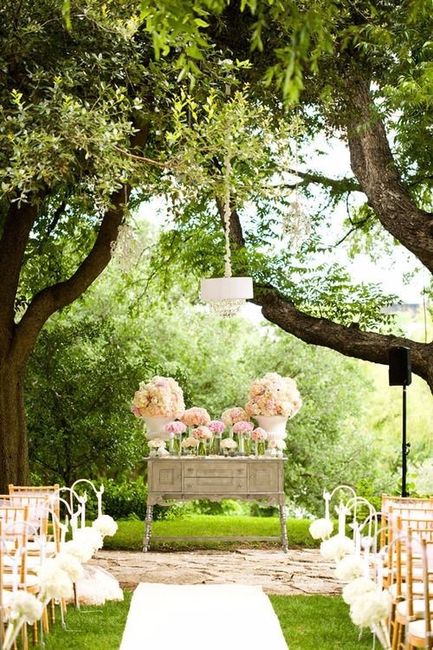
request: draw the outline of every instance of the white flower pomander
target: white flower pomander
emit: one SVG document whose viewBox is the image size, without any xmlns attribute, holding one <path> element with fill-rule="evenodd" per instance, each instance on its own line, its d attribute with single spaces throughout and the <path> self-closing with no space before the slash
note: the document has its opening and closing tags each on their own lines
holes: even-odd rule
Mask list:
<svg viewBox="0 0 433 650">
<path fill-rule="evenodd" d="M 62 552 L 69 554 L 73 556 L 82 563 L 88 562 L 92 557 L 94 553 L 94 549 L 92 545 L 83 543 L 76 540 L 68 540 L 62 547 Z"/>
<path fill-rule="evenodd" d="M 8 620 L 24 620 L 25 623 L 32 625 L 41 618 L 43 611 L 43 605 L 41 601 L 39 601 L 37 597 L 32 594 L 25 591 L 18 591 L 13 594 L 8 602 Z"/>
<path fill-rule="evenodd" d="M 77 582 L 83 575 L 83 568 L 81 563 L 79 559 L 72 554 L 65 552 L 60 552 L 54 559 L 54 560 L 60 569 L 66 572 L 72 581 L 73 582 Z"/>
<path fill-rule="evenodd" d="M 329 519 L 322 518 L 314 520 L 310 525 L 309 530 L 310 535 L 314 539 L 321 539 L 323 540 L 329 538 L 333 530 L 333 522 Z"/>
<path fill-rule="evenodd" d="M 387 590 L 376 589 L 363 594 L 363 596 L 355 599 L 350 608 L 350 615 L 352 622 L 360 627 L 370 627 L 379 623 L 389 617 L 392 602 L 392 598 L 390 594 Z"/>
<path fill-rule="evenodd" d="M 165 440 L 157 438 L 155 438 L 148 441 L 148 446 L 152 449 L 157 450 L 161 448 L 166 448 L 166 444 Z"/>
<path fill-rule="evenodd" d="M 338 562 L 335 572 L 337 579 L 343 582 L 351 582 L 365 575 L 365 563 L 360 556 L 351 554 L 344 557 Z"/>
<path fill-rule="evenodd" d="M 60 568 L 55 559 L 48 559 L 40 567 L 38 571 L 38 581 L 43 598 L 47 600 L 55 599 L 70 598 L 73 594 L 73 583 L 67 572 Z"/>
<path fill-rule="evenodd" d="M 114 536 L 118 529 L 118 525 L 114 519 L 109 515 L 102 515 L 95 519 L 92 523 L 92 527 L 96 529 L 103 537 L 108 536 Z"/>
<path fill-rule="evenodd" d="M 85 527 L 77 529 L 74 535 L 74 540 L 89 546 L 93 548 L 94 552 L 99 549 L 103 548 L 103 538 L 100 532 L 95 528 L 89 526 L 85 526 Z"/>
<path fill-rule="evenodd" d="M 376 583 L 371 579 L 367 577 L 360 577 L 351 582 L 344 587 L 342 591 L 342 595 L 343 599 L 346 604 L 351 605 L 357 599 L 361 597 L 362 599 L 367 593 L 371 592 L 376 591 L 377 587 Z"/>
<path fill-rule="evenodd" d="M 322 541 L 320 548 L 320 553 L 325 560 L 332 560 L 336 562 L 340 561 L 344 556 L 354 552 L 354 544 L 352 540 L 346 536 L 337 534 L 330 538 Z"/>
<path fill-rule="evenodd" d="M 230 438 L 226 438 L 221 441 L 221 448 L 229 450 L 232 450 L 236 449 L 238 445 L 236 441 Z"/>
</svg>

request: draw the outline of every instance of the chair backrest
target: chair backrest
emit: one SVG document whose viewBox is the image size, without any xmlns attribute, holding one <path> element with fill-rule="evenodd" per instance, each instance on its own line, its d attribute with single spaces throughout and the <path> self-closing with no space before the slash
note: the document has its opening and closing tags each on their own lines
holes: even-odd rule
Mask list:
<svg viewBox="0 0 433 650">
<path fill-rule="evenodd" d="M 2 576 L 5 570 L 4 563 L 4 558 L 6 554 L 14 560 L 11 565 L 15 569 L 11 572 L 16 574 L 16 588 L 19 584 L 24 584 L 27 571 L 27 544 L 29 528 L 32 528 L 28 521 L 28 515 L 29 511 L 28 506 L 22 506 L 4 505 L 0 507 L 0 519 L 2 526 L 2 534 L 0 539 L 0 543 L 3 549 Z"/>
<path fill-rule="evenodd" d="M 9 483 L 9 496 L 16 503 L 28 504 L 30 508 L 30 514 L 35 516 L 35 520 L 46 511 L 48 502 L 48 511 L 46 519 L 47 523 L 47 530 L 49 523 L 52 530 L 55 542 L 59 548 L 60 542 L 60 532 L 59 528 L 60 516 L 60 500 L 59 502 L 60 489 L 59 484 L 47 486 L 17 486 Z"/>
<path fill-rule="evenodd" d="M 47 494 L 59 492 L 60 487 L 59 484 L 56 484 L 48 486 L 19 486 L 12 484 L 8 485 L 9 494 L 20 493 L 30 494 L 34 493 L 43 494 Z"/>
<path fill-rule="evenodd" d="M 382 495 L 381 518 L 382 516 L 380 543 L 381 548 L 392 543 L 393 527 L 392 520 L 399 516 L 403 518 L 412 520 L 421 519 L 427 520 L 429 518 L 433 519 L 433 498 L 392 497 L 386 495 Z"/>
<path fill-rule="evenodd" d="M 4 610 L 3 599 L 3 575 L 4 570 L 3 565 L 4 550 L 3 546 L 2 529 L 2 523 L 0 519 L 0 648 L 3 648 L 4 628 L 5 614 Z"/>
<path fill-rule="evenodd" d="M 433 542 L 422 538 L 421 543 L 421 551 L 423 571 L 424 591 L 424 612 L 426 648 L 431 649 L 433 648 L 432 617 L 431 604 L 431 600 L 433 597 L 433 591 L 431 588 L 431 583 L 433 579 Z"/>
</svg>

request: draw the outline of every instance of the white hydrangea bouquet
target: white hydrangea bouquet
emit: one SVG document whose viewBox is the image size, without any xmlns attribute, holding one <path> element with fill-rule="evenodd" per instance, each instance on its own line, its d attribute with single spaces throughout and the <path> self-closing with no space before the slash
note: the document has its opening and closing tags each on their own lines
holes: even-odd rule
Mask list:
<svg viewBox="0 0 433 650">
<path fill-rule="evenodd" d="M 155 376 L 148 382 L 140 382 L 139 389 L 135 393 L 132 403 L 131 410 L 136 417 L 168 417 L 174 419 L 179 418 L 183 415 L 185 408 L 183 392 L 176 380 L 170 377 Z"/>
<path fill-rule="evenodd" d="M 295 380 L 289 377 L 283 377 L 277 373 L 267 373 L 262 378 L 254 380 L 250 387 L 249 394 L 249 399 L 245 407 L 245 409 L 249 416 L 280 416 L 291 418 L 298 412 L 302 405 L 302 401 Z"/>
</svg>

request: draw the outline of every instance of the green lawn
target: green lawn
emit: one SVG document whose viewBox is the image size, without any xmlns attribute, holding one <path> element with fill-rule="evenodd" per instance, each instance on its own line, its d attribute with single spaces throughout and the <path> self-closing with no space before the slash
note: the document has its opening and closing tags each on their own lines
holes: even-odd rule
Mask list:
<svg viewBox="0 0 433 650">
<path fill-rule="evenodd" d="M 162 550 L 174 548 L 219 548 L 223 545 L 230 546 L 229 542 L 198 540 L 183 542 L 173 540 L 174 537 L 189 536 L 200 538 L 233 536 L 237 538 L 236 547 L 244 543 L 238 541 L 239 537 L 260 536 L 280 536 L 280 526 L 279 519 L 274 517 L 231 516 L 219 515 L 191 515 L 171 520 L 155 521 L 152 528 L 152 536 L 164 538 L 152 544 L 152 548 L 158 548 Z M 104 547 L 109 549 L 138 550 L 142 548 L 144 522 L 133 520 L 119 521 L 119 530 L 113 538 L 105 538 Z M 314 547 L 318 544 L 309 536 L 308 529 L 310 522 L 306 520 L 290 519 L 287 524 L 289 547 Z M 263 546 L 263 542 L 252 543 L 248 541 L 249 545 Z"/>
<path fill-rule="evenodd" d="M 361 641 L 358 641 L 358 631 L 350 622 L 348 608 L 340 598 L 320 596 L 271 596 L 271 601 L 278 616 L 287 642 L 292 650 L 357 650 L 371 648 L 371 636 L 366 633 Z M 67 630 L 63 630 L 58 621 L 46 639 L 46 650 L 116 650 L 119 646 L 129 606 L 131 595 L 127 592 L 124 603 L 109 603 L 103 607 L 82 607 L 80 611 L 69 606 L 67 616 Z M 143 611 L 143 625 L 147 623 Z"/>
</svg>

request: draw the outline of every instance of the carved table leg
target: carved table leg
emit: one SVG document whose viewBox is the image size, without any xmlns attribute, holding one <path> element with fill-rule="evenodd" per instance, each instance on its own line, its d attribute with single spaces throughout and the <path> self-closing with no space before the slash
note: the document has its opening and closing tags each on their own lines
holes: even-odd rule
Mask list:
<svg viewBox="0 0 433 650">
<path fill-rule="evenodd" d="M 143 543 L 143 552 L 147 552 L 149 548 L 151 535 L 151 530 L 153 519 L 153 505 L 147 503 L 145 522 L 145 533 Z"/>
<path fill-rule="evenodd" d="M 286 522 L 287 513 L 286 504 L 280 504 L 279 509 L 280 513 L 281 535 L 281 541 L 284 554 L 288 552 L 288 542 Z"/>
</svg>

